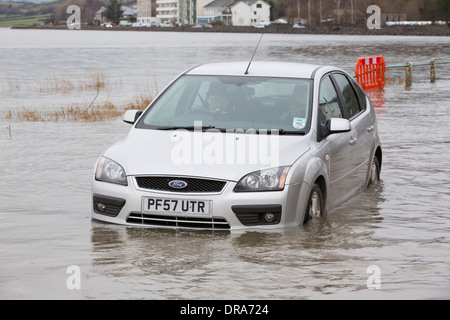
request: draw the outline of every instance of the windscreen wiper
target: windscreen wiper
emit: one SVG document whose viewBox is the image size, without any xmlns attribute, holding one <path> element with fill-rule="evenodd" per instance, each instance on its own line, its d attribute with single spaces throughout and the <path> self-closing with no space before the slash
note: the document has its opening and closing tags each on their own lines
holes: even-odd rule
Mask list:
<svg viewBox="0 0 450 320">
<path fill-rule="evenodd" d="M 228 129 L 220 128 L 216 128 L 215 126 L 211 125 L 207 126 L 169 126 L 159 127 L 156 129 L 161 130 L 173 130 L 182 129 L 190 131 L 200 131 L 204 132 L 210 129 L 214 129 L 224 132 Z"/>
<path fill-rule="evenodd" d="M 268 129 L 266 129 L 259 129 L 255 131 L 254 132 L 254 133 L 259 134 L 281 135 L 303 135 L 307 134 L 303 131 L 295 130 L 276 129 L 266 130 Z"/>
<path fill-rule="evenodd" d="M 278 134 L 281 135 L 305 135 L 306 133 L 307 132 L 296 130 L 290 130 L 278 129 Z"/>
</svg>

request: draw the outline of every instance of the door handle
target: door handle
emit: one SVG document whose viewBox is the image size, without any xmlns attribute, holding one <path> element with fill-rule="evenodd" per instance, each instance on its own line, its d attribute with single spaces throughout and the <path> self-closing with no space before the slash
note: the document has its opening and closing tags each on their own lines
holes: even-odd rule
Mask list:
<svg viewBox="0 0 450 320">
<path fill-rule="evenodd" d="M 373 131 L 374 130 L 374 126 L 372 125 L 373 126 L 369 126 L 367 129 L 367 130 L 369 133 Z"/>
<path fill-rule="evenodd" d="M 353 138 L 355 139 L 351 138 L 349 141 L 349 143 L 351 146 L 355 144 L 357 140 L 357 138 Z"/>
</svg>

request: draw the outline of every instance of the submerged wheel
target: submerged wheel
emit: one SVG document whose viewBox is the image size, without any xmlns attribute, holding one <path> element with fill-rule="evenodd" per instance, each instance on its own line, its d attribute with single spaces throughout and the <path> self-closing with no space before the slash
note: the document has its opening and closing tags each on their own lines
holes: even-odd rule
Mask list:
<svg viewBox="0 0 450 320">
<path fill-rule="evenodd" d="M 320 217 L 323 212 L 324 206 L 323 201 L 323 197 L 322 192 L 318 184 L 314 184 L 309 196 L 304 217 L 304 224 L 308 222 L 310 218 L 311 219 L 315 218 Z"/>
<path fill-rule="evenodd" d="M 380 167 L 379 162 L 377 157 L 374 157 L 370 170 L 370 172 L 368 186 L 375 185 L 377 185 L 379 181 L 380 173 Z"/>
</svg>

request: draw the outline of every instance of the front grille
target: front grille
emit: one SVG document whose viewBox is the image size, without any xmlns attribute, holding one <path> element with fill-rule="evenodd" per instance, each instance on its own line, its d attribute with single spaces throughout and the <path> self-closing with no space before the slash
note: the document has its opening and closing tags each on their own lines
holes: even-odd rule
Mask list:
<svg viewBox="0 0 450 320">
<path fill-rule="evenodd" d="M 203 179 L 195 178 L 173 177 L 159 177 L 153 176 L 151 177 L 135 177 L 136 181 L 139 188 L 153 190 L 173 192 L 192 193 L 216 193 L 221 192 L 226 184 L 225 181 Z M 186 182 L 187 186 L 185 188 L 181 189 L 172 188 L 168 183 L 175 180 L 180 180 Z"/>
<path fill-rule="evenodd" d="M 128 217 L 126 221 L 128 223 L 152 226 L 172 227 L 177 228 L 207 229 L 220 230 L 229 230 L 230 226 L 225 218 L 217 217 L 200 218 L 196 217 L 185 217 L 166 215 L 160 215 L 137 213 L 131 213 Z"/>
</svg>

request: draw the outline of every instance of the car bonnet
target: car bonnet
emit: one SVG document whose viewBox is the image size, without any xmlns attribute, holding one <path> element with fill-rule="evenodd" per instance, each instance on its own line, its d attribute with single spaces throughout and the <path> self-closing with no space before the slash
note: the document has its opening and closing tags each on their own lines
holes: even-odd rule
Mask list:
<svg viewBox="0 0 450 320">
<path fill-rule="evenodd" d="M 237 181 L 248 173 L 266 168 L 291 165 L 303 154 L 309 149 L 308 136 L 300 136 L 240 133 L 216 132 L 208 130 L 207 132 L 195 132 L 184 130 L 165 131 L 161 130 L 137 129 L 133 128 L 126 138 L 116 143 L 107 150 L 103 155 L 121 164 L 127 175 L 161 175 L 206 177 L 224 180 Z"/>
</svg>

